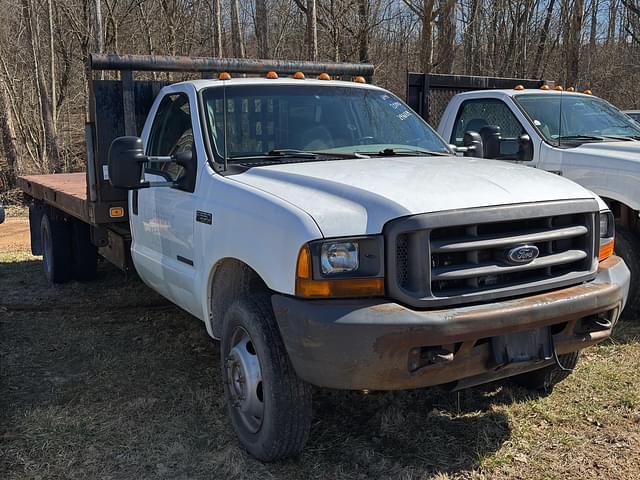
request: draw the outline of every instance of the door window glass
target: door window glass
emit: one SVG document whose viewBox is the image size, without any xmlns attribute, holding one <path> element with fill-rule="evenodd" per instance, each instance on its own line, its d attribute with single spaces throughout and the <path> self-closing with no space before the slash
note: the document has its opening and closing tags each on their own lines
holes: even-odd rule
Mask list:
<svg viewBox="0 0 640 480">
<path fill-rule="evenodd" d="M 500 100 L 494 99 L 480 99 L 467 101 L 463 103 L 454 127 L 451 142 L 458 146 L 463 146 L 463 141 L 464 133 L 468 131 L 473 131 L 481 133 L 482 128 L 489 126 L 499 126 L 502 140 L 517 140 L 525 131 L 521 124 L 505 103 Z M 508 145 L 504 148 L 510 148 Z"/>
<path fill-rule="evenodd" d="M 152 127 L 147 147 L 147 156 L 169 156 L 184 152 L 191 151 L 194 143 L 189 100 L 185 94 L 169 94 L 163 98 L 157 111 Z M 174 162 L 149 162 L 147 169 L 150 173 L 160 174 L 173 181 L 179 181 L 185 174 L 185 169 Z"/>
</svg>

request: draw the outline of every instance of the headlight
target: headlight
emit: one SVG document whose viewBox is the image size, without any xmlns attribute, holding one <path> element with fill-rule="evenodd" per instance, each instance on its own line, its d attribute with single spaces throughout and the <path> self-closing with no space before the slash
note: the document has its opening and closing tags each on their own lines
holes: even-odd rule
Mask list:
<svg viewBox="0 0 640 480">
<path fill-rule="evenodd" d="M 358 269 L 359 263 L 359 246 L 358 242 L 324 242 L 321 247 L 320 263 L 323 274 L 328 275 L 347 272 L 352 272 Z"/>
<path fill-rule="evenodd" d="M 384 252 L 382 236 L 368 236 L 340 239 L 315 241 L 305 245 L 301 248 L 298 258 L 296 274 L 296 295 L 301 297 L 312 298 L 384 296 Z"/>
<path fill-rule="evenodd" d="M 599 226 L 600 238 L 612 238 L 614 235 L 614 218 L 612 212 L 608 211 L 604 211 L 599 213 Z"/>
<path fill-rule="evenodd" d="M 614 248 L 615 224 L 615 220 L 611 211 L 601 211 L 599 217 L 599 232 L 600 242 L 599 253 L 598 257 L 601 262 L 613 254 Z"/>
</svg>

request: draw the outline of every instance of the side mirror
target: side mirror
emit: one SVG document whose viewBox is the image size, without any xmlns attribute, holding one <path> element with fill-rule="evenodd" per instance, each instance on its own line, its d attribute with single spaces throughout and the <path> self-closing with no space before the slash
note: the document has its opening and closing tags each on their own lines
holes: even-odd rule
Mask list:
<svg viewBox="0 0 640 480">
<path fill-rule="evenodd" d="M 485 157 L 486 158 L 494 159 L 499 158 L 500 154 L 500 149 L 501 137 L 500 126 L 486 126 L 481 129 L 479 133 L 483 140 Z"/>
<path fill-rule="evenodd" d="M 484 158 L 484 147 L 482 138 L 478 132 L 472 131 L 468 131 L 464 133 L 463 139 L 463 143 L 467 150 L 464 152 L 464 156 L 471 156 L 480 158 Z"/>
<path fill-rule="evenodd" d="M 192 144 L 192 149 L 184 151 L 175 154 L 171 157 L 173 162 L 184 168 L 184 174 L 181 179 L 177 183 L 178 186 L 190 192 L 194 192 L 195 186 L 197 164 L 196 159 L 195 144 Z"/>
<path fill-rule="evenodd" d="M 533 160 L 534 153 L 533 144 L 532 140 L 528 134 L 524 134 L 519 137 L 519 144 L 518 159 L 524 161 L 529 161 Z"/>
<path fill-rule="evenodd" d="M 113 187 L 127 189 L 135 189 L 149 187 L 148 183 L 142 183 L 142 174 L 143 164 L 148 160 L 145 155 L 141 138 L 130 136 L 123 136 L 115 139 L 111 144 L 108 154 L 108 169 L 110 182 Z"/>
</svg>

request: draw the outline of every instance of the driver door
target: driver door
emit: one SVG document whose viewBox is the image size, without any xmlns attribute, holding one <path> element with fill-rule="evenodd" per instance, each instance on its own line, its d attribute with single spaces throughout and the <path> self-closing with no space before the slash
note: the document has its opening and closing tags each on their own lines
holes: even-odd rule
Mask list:
<svg viewBox="0 0 640 480">
<path fill-rule="evenodd" d="M 134 227 L 133 236 L 135 241 L 132 250 L 136 267 L 146 282 L 170 300 L 188 310 L 195 303 L 194 290 L 195 269 L 194 264 L 194 227 L 196 204 L 196 195 L 186 187 L 154 187 L 134 192 L 131 208 Z M 185 92 L 166 93 L 161 101 L 156 112 L 146 144 L 146 156 L 169 156 L 188 151 L 193 151 L 193 121 L 189 97 Z M 145 169 L 145 180 L 152 182 L 180 182 L 188 172 L 182 167 L 173 162 L 149 162 Z M 198 162 L 194 152 L 193 162 Z"/>
</svg>

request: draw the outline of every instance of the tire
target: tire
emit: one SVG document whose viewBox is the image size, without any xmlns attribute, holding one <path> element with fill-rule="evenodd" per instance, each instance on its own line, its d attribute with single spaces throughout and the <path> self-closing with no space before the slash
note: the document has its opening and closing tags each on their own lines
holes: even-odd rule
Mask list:
<svg viewBox="0 0 640 480">
<path fill-rule="evenodd" d="M 41 226 L 41 235 L 43 251 L 43 261 L 45 276 L 52 283 L 65 283 L 71 280 L 73 276 L 71 246 L 71 233 L 69 225 L 64 221 L 48 213 L 42 215 Z"/>
<path fill-rule="evenodd" d="M 623 259 L 631 272 L 631 276 L 628 299 L 625 308 L 622 313 L 622 319 L 636 319 L 640 309 L 640 239 L 639 237 L 623 227 L 616 225 L 616 234 L 614 247 L 615 253 Z"/>
<path fill-rule="evenodd" d="M 221 361 L 225 395 L 233 427 L 242 446 L 256 459 L 267 462 L 294 456 L 301 452 L 308 438 L 312 417 L 312 401 L 311 388 L 296 375 L 289 359 L 275 320 L 269 296 L 257 295 L 235 301 L 224 315 L 221 344 Z"/>
<path fill-rule="evenodd" d="M 72 267 L 74 278 L 79 281 L 90 281 L 96 279 L 98 254 L 97 247 L 91 243 L 89 226 L 83 222 L 75 221 L 71 225 Z"/>
<path fill-rule="evenodd" d="M 541 369 L 514 376 L 513 381 L 522 386 L 531 390 L 547 392 L 551 392 L 554 386 L 568 377 L 577 364 L 580 355 L 580 351 L 577 351 L 566 354 L 560 355 L 558 357 L 560 364 L 568 370 L 562 370 L 555 364 Z"/>
</svg>

